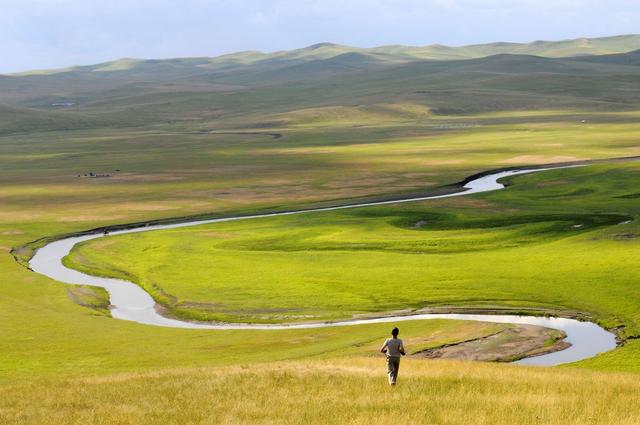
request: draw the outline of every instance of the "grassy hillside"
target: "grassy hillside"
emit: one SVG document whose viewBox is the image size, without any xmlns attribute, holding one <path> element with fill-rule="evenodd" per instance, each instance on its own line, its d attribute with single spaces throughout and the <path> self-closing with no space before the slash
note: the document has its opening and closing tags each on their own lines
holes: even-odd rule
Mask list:
<svg viewBox="0 0 640 425">
<path fill-rule="evenodd" d="M 39 109 L 9 106 L 0 104 L 0 135 L 5 134 L 11 134 L 30 133 L 36 131 L 59 130 L 57 131 L 71 130 L 82 128 L 109 127 L 118 124 L 123 124 L 122 120 L 113 117 L 109 117 L 96 114 L 86 113 L 78 113 L 74 111 L 52 110 L 48 110 L 44 111 Z"/>
<path fill-rule="evenodd" d="M 365 59 L 371 64 L 394 63 L 424 60 L 448 60 L 469 59 L 502 54 L 516 54 L 549 57 L 565 57 L 624 53 L 640 49 L 640 35 L 625 35 L 611 37 L 557 41 L 537 41 L 529 43 L 494 43 L 455 47 L 445 46 L 437 44 L 419 47 L 394 45 L 369 48 L 361 48 L 330 43 L 321 43 L 299 49 L 269 53 L 251 51 L 235 53 L 212 58 L 181 58 L 161 60 L 147 60 L 127 58 L 89 66 L 81 66 L 64 69 L 36 71 L 14 74 L 21 76 L 93 73 L 98 78 L 113 78 L 125 72 L 130 79 L 143 77 L 148 80 L 153 77 L 162 79 L 216 72 L 234 72 L 243 71 L 246 66 L 258 67 L 264 69 L 273 69 L 309 62 L 346 57 Z"/>
<path fill-rule="evenodd" d="M 640 78 L 640 67 L 633 62 L 634 54 L 628 54 L 629 63 L 620 58 L 600 57 L 587 60 L 546 58 L 517 55 L 501 55 L 485 58 L 459 61 L 413 62 L 382 67 L 372 66 L 368 58 L 348 54 L 334 58 L 310 61 L 277 69 L 250 66 L 246 71 L 217 76 L 211 75 L 175 79 L 168 73 L 167 81 L 131 81 L 91 76 L 84 84 L 79 74 L 10 78 L 6 84 L 12 87 L 16 79 L 27 85 L 32 78 L 41 79 L 33 89 L 25 88 L 19 90 L 24 100 L 4 101 L 13 108 L 29 108 L 34 120 L 15 121 L 7 114 L 0 115 L 0 132 L 6 134 L 21 132 L 31 123 L 34 130 L 109 129 L 126 127 L 171 126 L 206 128 L 243 128 L 286 127 L 289 122 L 278 117 L 315 108 L 375 108 L 379 105 L 398 105 L 406 111 L 422 109 L 439 116 L 494 112 L 544 110 L 618 111 L 631 110 L 640 107 L 640 97 L 637 88 Z M 424 114 L 396 113 L 393 122 L 422 121 Z M 352 125 L 370 125 L 376 117 L 363 117 Z M 74 106 L 59 108 L 52 104 L 70 102 Z M 258 87 L 252 81 L 261 81 Z"/>
<path fill-rule="evenodd" d="M 621 53 L 627 52 L 640 49 L 640 36 L 636 35 L 623 35 L 619 36 L 596 38 L 581 38 L 572 40 L 556 41 L 545 41 L 541 40 L 530 43 L 494 43 L 483 45 L 470 46 L 466 48 L 476 56 L 485 56 L 502 53 L 534 55 L 548 57 L 564 57 Z"/>
<path fill-rule="evenodd" d="M 639 102 L 637 90 L 638 78 L 637 53 L 628 53 L 640 47 L 640 35 L 607 38 L 523 44 L 503 43 L 455 48 L 441 46 L 415 47 L 392 46 L 363 49 L 325 43 L 291 51 L 271 53 L 245 52 L 213 58 L 192 58 L 157 60 L 122 59 L 117 61 L 53 71 L 0 76 L 0 105 L 34 108 L 44 112 L 36 121 L 35 128 L 52 130 L 125 127 L 174 122 L 188 123 L 205 118 L 219 125 L 236 125 L 235 117 L 254 116 L 256 127 L 264 122 L 264 115 L 288 112 L 311 107 L 365 105 L 381 103 L 414 103 L 440 114 L 462 114 L 492 111 L 562 108 L 616 110 L 636 108 Z M 15 123 L 0 113 L 0 132 L 23 132 L 24 123 Z M 49 113 L 65 112 L 46 126 L 37 123 L 46 121 Z M 74 106 L 61 111 L 52 104 L 70 103 Z M 569 58 L 577 55 L 590 55 L 582 58 Z"/>
</svg>

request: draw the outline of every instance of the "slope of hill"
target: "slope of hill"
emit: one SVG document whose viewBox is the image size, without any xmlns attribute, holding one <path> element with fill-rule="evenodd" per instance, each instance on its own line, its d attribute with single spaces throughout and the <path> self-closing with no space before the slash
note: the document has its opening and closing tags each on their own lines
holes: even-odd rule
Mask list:
<svg viewBox="0 0 640 425">
<path fill-rule="evenodd" d="M 624 35 L 620 36 L 599 38 L 585 38 L 561 41 L 537 41 L 530 43 L 494 43 L 455 47 L 436 44 L 421 47 L 392 45 L 369 48 L 361 48 L 330 43 L 321 43 L 299 49 L 269 53 L 250 51 L 234 53 L 211 58 L 184 58 L 147 60 L 127 58 L 93 65 L 50 70 L 28 72 L 14 75 L 25 76 L 67 74 L 99 74 L 101 78 L 126 76 L 130 79 L 142 78 L 146 80 L 157 78 L 164 79 L 181 76 L 198 75 L 214 72 L 230 71 L 249 66 L 271 69 L 298 64 L 304 62 L 331 59 L 347 54 L 355 54 L 366 55 L 370 61 L 378 63 L 398 63 L 422 60 L 447 60 L 470 59 L 502 54 L 517 54 L 550 57 L 564 57 L 592 55 L 618 54 L 640 49 L 640 35 Z"/>
<path fill-rule="evenodd" d="M 37 130 L 60 130 L 107 126 L 115 122 L 108 122 L 108 117 L 92 116 L 87 114 L 77 113 L 73 113 L 70 111 L 48 111 L 26 108 L 9 106 L 0 104 L 0 135 L 7 133 L 18 133 Z"/>
<path fill-rule="evenodd" d="M 618 54 L 614 54 L 598 56 L 587 56 L 576 58 L 574 59 L 582 62 L 597 63 L 609 64 L 628 65 L 640 65 L 640 50 L 636 50 L 631 52 Z"/>
<path fill-rule="evenodd" d="M 462 47 L 461 50 L 466 52 L 467 56 L 479 57 L 503 53 L 516 54 L 523 54 L 550 57 L 565 57 L 589 55 L 599 55 L 629 52 L 640 48 L 640 35 L 623 35 L 619 36 L 598 38 L 582 38 L 570 40 L 556 41 L 535 41 L 531 43 L 494 43 Z"/>
<path fill-rule="evenodd" d="M 194 58 L 144 61 L 129 59 L 41 74 L 0 76 L 0 103 L 29 112 L 35 119 L 30 123 L 39 129 L 66 129 L 116 125 L 125 126 L 199 120 L 213 123 L 220 128 L 235 126 L 253 127 L 288 122 L 282 115 L 312 108 L 368 107 L 383 104 L 413 105 L 440 114 L 456 114 L 531 109 L 555 109 L 622 110 L 640 107 L 640 51 L 596 56 L 557 58 L 505 53 L 468 59 L 442 60 L 421 60 L 418 48 L 395 46 L 367 49 L 356 49 L 325 43 L 293 51 L 270 54 L 245 52 L 214 58 Z M 540 42 L 524 45 L 507 43 L 459 48 L 432 46 L 428 48 L 445 55 L 472 56 L 502 50 L 524 50 L 541 52 L 551 55 L 555 52 L 613 51 L 629 48 L 640 42 L 640 35 L 605 39 L 559 42 Z M 2 113 L 0 117 L 0 132 L 23 131 L 29 120 L 16 119 L 13 113 Z M 63 111 L 56 110 L 52 104 L 72 102 L 75 108 Z M 293 121 L 299 122 L 300 113 Z"/>
</svg>

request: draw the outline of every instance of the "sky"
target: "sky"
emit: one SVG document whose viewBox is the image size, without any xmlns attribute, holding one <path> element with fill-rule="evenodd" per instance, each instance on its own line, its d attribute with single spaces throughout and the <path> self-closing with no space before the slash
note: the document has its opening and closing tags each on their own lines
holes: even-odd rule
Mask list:
<svg viewBox="0 0 640 425">
<path fill-rule="evenodd" d="M 4 73 L 99 63 L 124 57 L 153 58 L 212 56 L 246 50 L 274 51 L 298 48 L 321 42 L 329 42 L 365 47 L 393 44 L 416 45 L 440 44 L 459 45 L 501 41 L 523 42 L 640 33 L 640 0 L 0 0 L 0 73 Z"/>
</svg>

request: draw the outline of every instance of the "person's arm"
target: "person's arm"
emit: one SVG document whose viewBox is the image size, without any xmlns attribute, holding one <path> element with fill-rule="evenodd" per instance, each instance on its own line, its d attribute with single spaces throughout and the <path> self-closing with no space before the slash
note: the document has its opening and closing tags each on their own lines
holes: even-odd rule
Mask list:
<svg viewBox="0 0 640 425">
<path fill-rule="evenodd" d="M 385 340 L 385 342 L 382 347 L 380 351 L 381 353 L 385 353 L 387 352 L 387 348 L 388 340 Z"/>
<path fill-rule="evenodd" d="M 403 344 L 402 342 L 399 348 L 399 352 L 404 356 L 406 353 L 405 354 L 405 349 Z"/>
</svg>

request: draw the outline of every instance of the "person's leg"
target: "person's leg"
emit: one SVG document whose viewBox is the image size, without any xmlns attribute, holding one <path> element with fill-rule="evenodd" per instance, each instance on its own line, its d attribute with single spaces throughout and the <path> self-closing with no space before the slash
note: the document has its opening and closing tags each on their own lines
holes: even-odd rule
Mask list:
<svg viewBox="0 0 640 425">
<path fill-rule="evenodd" d="M 394 370 L 394 364 L 393 359 L 392 357 L 388 357 L 386 358 L 387 362 L 388 376 L 388 381 L 390 385 L 393 385 L 394 379 L 395 381 Z"/>
<path fill-rule="evenodd" d="M 398 375 L 400 358 L 398 357 L 394 357 L 394 368 L 393 381 L 393 385 L 395 385 L 397 380 Z"/>
<path fill-rule="evenodd" d="M 389 384 L 391 385 L 395 385 L 396 383 L 397 375 L 399 364 L 399 358 L 393 357 L 389 357 L 387 358 L 388 370 Z"/>
</svg>

